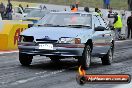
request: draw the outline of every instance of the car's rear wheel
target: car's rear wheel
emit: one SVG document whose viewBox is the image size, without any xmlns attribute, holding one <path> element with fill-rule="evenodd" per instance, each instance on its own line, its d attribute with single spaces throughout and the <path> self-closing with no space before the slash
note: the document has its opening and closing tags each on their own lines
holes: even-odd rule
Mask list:
<svg viewBox="0 0 132 88">
<path fill-rule="evenodd" d="M 113 58 L 113 54 L 114 50 L 113 47 L 109 49 L 108 53 L 101 58 L 102 62 L 102 65 L 111 65 Z"/>
<path fill-rule="evenodd" d="M 91 61 L 91 49 L 89 45 L 86 45 L 83 52 L 82 56 L 78 58 L 78 61 L 80 65 L 81 65 L 83 69 L 86 69 L 90 67 Z"/>
<path fill-rule="evenodd" d="M 33 57 L 34 56 L 30 55 L 19 53 L 19 59 L 20 63 L 24 66 L 29 66 L 31 64 Z"/>
</svg>

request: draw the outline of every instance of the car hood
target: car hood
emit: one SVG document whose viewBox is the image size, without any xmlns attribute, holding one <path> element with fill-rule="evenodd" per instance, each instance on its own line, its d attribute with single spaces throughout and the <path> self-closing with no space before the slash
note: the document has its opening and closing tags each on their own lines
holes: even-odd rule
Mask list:
<svg viewBox="0 0 132 88">
<path fill-rule="evenodd" d="M 85 28 L 77 28 L 63 27 L 33 27 L 28 29 L 24 31 L 23 31 L 21 35 L 28 36 L 33 36 L 35 40 L 36 39 L 42 39 L 46 37 L 47 37 L 51 40 L 57 40 L 62 37 L 72 37 L 73 38 L 81 36 L 83 34 L 89 33 L 90 34 L 91 33 L 91 29 Z"/>
</svg>

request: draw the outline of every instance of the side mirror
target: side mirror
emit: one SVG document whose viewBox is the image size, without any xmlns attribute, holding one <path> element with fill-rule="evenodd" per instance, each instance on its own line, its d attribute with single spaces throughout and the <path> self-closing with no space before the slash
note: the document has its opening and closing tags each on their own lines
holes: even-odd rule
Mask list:
<svg viewBox="0 0 132 88">
<path fill-rule="evenodd" d="M 101 26 L 98 26 L 97 28 L 96 26 L 94 30 L 97 31 L 102 31 L 106 30 L 106 28 Z"/>
<path fill-rule="evenodd" d="M 18 13 L 22 14 L 22 12 L 20 10 Z"/>
</svg>

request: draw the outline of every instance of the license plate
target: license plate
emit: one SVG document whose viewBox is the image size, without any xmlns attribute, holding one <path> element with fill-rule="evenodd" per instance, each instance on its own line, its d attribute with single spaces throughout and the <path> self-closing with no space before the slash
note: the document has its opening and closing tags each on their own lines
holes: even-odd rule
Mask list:
<svg viewBox="0 0 132 88">
<path fill-rule="evenodd" d="M 49 50 L 53 50 L 53 44 L 39 44 L 39 49 L 44 49 Z"/>
</svg>

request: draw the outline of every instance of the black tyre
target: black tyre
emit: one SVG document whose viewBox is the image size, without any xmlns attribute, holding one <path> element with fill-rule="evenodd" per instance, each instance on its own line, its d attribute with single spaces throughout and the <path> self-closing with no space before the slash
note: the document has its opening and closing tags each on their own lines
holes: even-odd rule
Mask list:
<svg viewBox="0 0 132 88">
<path fill-rule="evenodd" d="M 19 53 L 19 59 L 20 63 L 24 66 L 29 66 L 31 64 L 33 57 L 34 56 L 30 55 Z"/>
<path fill-rule="evenodd" d="M 86 68 L 90 67 L 91 61 L 91 49 L 89 45 L 86 45 L 83 52 L 82 56 L 78 58 L 78 61 L 80 65 L 81 65 L 83 69 L 88 69 Z"/>
<path fill-rule="evenodd" d="M 114 51 L 113 47 L 109 49 L 108 53 L 101 58 L 102 62 L 102 65 L 111 65 L 113 59 L 113 55 Z"/>
</svg>

